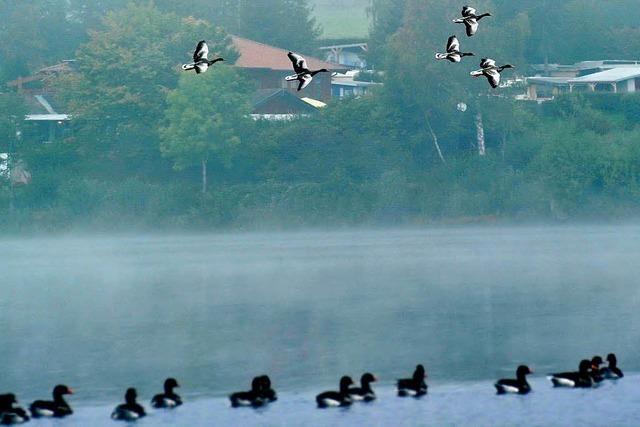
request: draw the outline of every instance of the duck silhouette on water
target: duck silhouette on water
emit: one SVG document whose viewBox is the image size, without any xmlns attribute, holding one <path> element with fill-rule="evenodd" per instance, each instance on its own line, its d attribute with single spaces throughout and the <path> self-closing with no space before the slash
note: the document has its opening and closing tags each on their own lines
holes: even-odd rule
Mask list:
<svg viewBox="0 0 640 427">
<path fill-rule="evenodd" d="M 54 387 L 52 394 L 53 396 L 53 401 L 37 400 L 32 403 L 29 408 L 31 413 L 34 418 L 47 417 L 52 417 L 61 418 L 70 415 L 74 412 L 66 401 L 65 402 L 64 395 L 73 395 L 73 390 L 65 385 L 58 385 Z"/>
<path fill-rule="evenodd" d="M 141 405 L 137 403 L 137 392 L 135 388 L 128 388 L 125 394 L 125 403 L 117 406 L 111 414 L 111 418 L 115 420 L 130 421 L 134 421 L 146 416 L 146 411 Z"/>
</svg>

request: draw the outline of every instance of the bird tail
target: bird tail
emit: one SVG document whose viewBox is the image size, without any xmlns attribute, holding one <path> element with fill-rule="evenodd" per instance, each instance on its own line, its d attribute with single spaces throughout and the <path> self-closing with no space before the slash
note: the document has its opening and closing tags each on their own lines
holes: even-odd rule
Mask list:
<svg viewBox="0 0 640 427">
<path fill-rule="evenodd" d="M 298 75 L 296 74 L 294 75 L 290 75 L 285 77 L 286 82 L 287 81 L 291 81 L 296 80 L 298 79 Z"/>
<path fill-rule="evenodd" d="M 443 60 L 447 59 L 447 54 L 437 53 L 435 55 L 435 59 L 438 60 Z"/>
<path fill-rule="evenodd" d="M 466 21 L 463 19 L 455 19 L 451 22 L 456 23 L 463 23 Z"/>
<path fill-rule="evenodd" d="M 478 71 L 474 71 L 470 72 L 470 75 L 474 77 L 478 77 L 482 75 L 483 75 L 483 71 L 481 70 L 476 70 Z"/>
<path fill-rule="evenodd" d="M 183 64 L 181 68 L 186 71 L 195 69 L 195 64 L 193 63 L 189 63 L 191 64 Z"/>
</svg>

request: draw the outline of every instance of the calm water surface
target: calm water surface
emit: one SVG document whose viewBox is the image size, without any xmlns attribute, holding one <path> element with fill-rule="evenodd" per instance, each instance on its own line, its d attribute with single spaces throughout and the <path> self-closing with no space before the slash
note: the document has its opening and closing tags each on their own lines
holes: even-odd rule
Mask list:
<svg viewBox="0 0 640 427">
<path fill-rule="evenodd" d="M 37 422 L 32 425 L 115 425 L 107 417 L 128 386 L 136 386 L 145 404 L 167 375 L 178 377 L 188 404 L 173 413 L 156 412 L 138 425 L 569 425 L 640 425 L 640 355 L 640 227 L 585 227 L 474 228 L 356 232 L 114 237 L 101 236 L 0 241 L 0 391 L 15 391 L 23 403 L 48 396 L 52 385 L 63 382 L 77 390 L 71 401 L 77 413 L 67 420 Z M 579 359 L 615 351 L 628 378 L 592 391 L 552 390 L 543 375 L 550 371 L 576 369 Z M 316 392 L 334 387 L 343 373 L 358 377 L 364 371 L 372 371 L 380 378 L 378 403 L 334 411 L 315 411 L 313 397 Z M 279 401 L 266 410 L 230 410 L 224 398 L 230 391 L 246 389 L 252 376 L 268 372 L 281 396 Z M 539 375 L 532 380 L 535 393 L 525 397 L 496 397 L 490 381 L 511 374 L 519 363 L 529 363 Z M 418 361 L 428 366 L 431 395 L 419 401 L 394 398 L 393 379 L 409 375 Z"/>
</svg>

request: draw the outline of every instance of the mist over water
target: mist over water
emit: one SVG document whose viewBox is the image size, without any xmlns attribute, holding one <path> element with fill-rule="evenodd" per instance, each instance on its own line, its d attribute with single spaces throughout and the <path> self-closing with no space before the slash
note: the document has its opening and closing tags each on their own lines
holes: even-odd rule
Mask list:
<svg viewBox="0 0 640 427">
<path fill-rule="evenodd" d="M 247 387 L 252 376 L 268 372 L 282 397 L 276 404 L 285 409 L 288 394 L 295 403 L 313 409 L 313 393 L 336 387 L 340 375 L 373 371 L 381 380 L 377 386 L 394 402 L 390 388 L 397 377 L 410 375 L 416 363 L 426 364 L 432 391 L 471 388 L 474 393 L 493 398 L 492 381 L 512 374 L 517 364 L 528 363 L 539 373 L 576 369 L 579 359 L 616 351 L 622 368 L 629 373 L 639 370 L 640 314 L 640 226 L 467 228 L 412 230 L 317 232 L 266 234 L 102 236 L 8 240 L 1 242 L 0 355 L 1 389 L 15 391 L 23 403 L 48 396 L 53 385 L 64 382 L 77 390 L 71 404 L 77 407 L 112 406 L 119 402 L 127 386 L 136 386 L 143 402 L 160 390 L 164 377 L 175 376 L 183 386 L 180 392 L 190 400 L 217 398 Z M 541 380 L 533 385 L 560 396 L 569 396 Z M 268 422 L 268 413 L 257 419 Z"/>
</svg>

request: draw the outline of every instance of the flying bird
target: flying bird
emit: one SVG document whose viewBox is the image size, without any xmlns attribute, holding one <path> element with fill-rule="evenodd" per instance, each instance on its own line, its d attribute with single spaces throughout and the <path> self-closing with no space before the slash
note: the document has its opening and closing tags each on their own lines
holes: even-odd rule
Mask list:
<svg viewBox="0 0 640 427">
<path fill-rule="evenodd" d="M 313 71 L 309 70 L 306 60 L 301 56 L 290 51 L 287 56 L 288 56 L 292 63 L 293 69 L 296 74 L 285 77 L 285 80 L 288 81 L 298 80 L 299 84 L 297 90 L 300 91 L 307 87 L 311 82 L 314 76 L 319 73 L 324 72 L 328 72 L 328 70 L 323 68 L 323 69 Z"/>
<path fill-rule="evenodd" d="M 449 37 L 446 48 L 446 53 L 436 53 L 434 57 L 438 60 L 447 60 L 454 63 L 459 63 L 464 56 L 474 56 L 474 53 L 466 53 L 460 52 L 460 45 L 459 41 L 455 35 Z"/>
<path fill-rule="evenodd" d="M 499 86 L 501 78 L 501 72 L 506 69 L 515 68 L 513 65 L 508 64 L 501 66 L 496 66 L 495 60 L 487 58 L 482 58 L 480 65 L 481 69 L 471 72 L 470 75 L 474 77 L 485 76 L 492 88 L 496 88 Z"/>
<path fill-rule="evenodd" d="M 462 17 L 457 19 L 453 20 L 454 23 L 460 23 L 464 24 L 466 28 L 466 32 L 467 36 L 472 37 L 477 32 L 479 25 L 478 21 L 487 16 L 493 16 L 489 13 L 485 13 L 478 15 L 476 9 L 468 6 L 464 6 L 462 10 Z"/>
<path fill-rule="evenodd" d="M 208 59 L 209 50 L 206 41 L 202 39 L 198 44 L 194 52 L 193 57 L 193 63 L 185 64 L 182 65 L 182 69 L 186 71 L 195 70 L 197 74 L 203 73 L 207 71 L 209 67 L 219 61 L 224 61 L 224 58 L 218 58 L 211 60 Z"/>
</svg>

